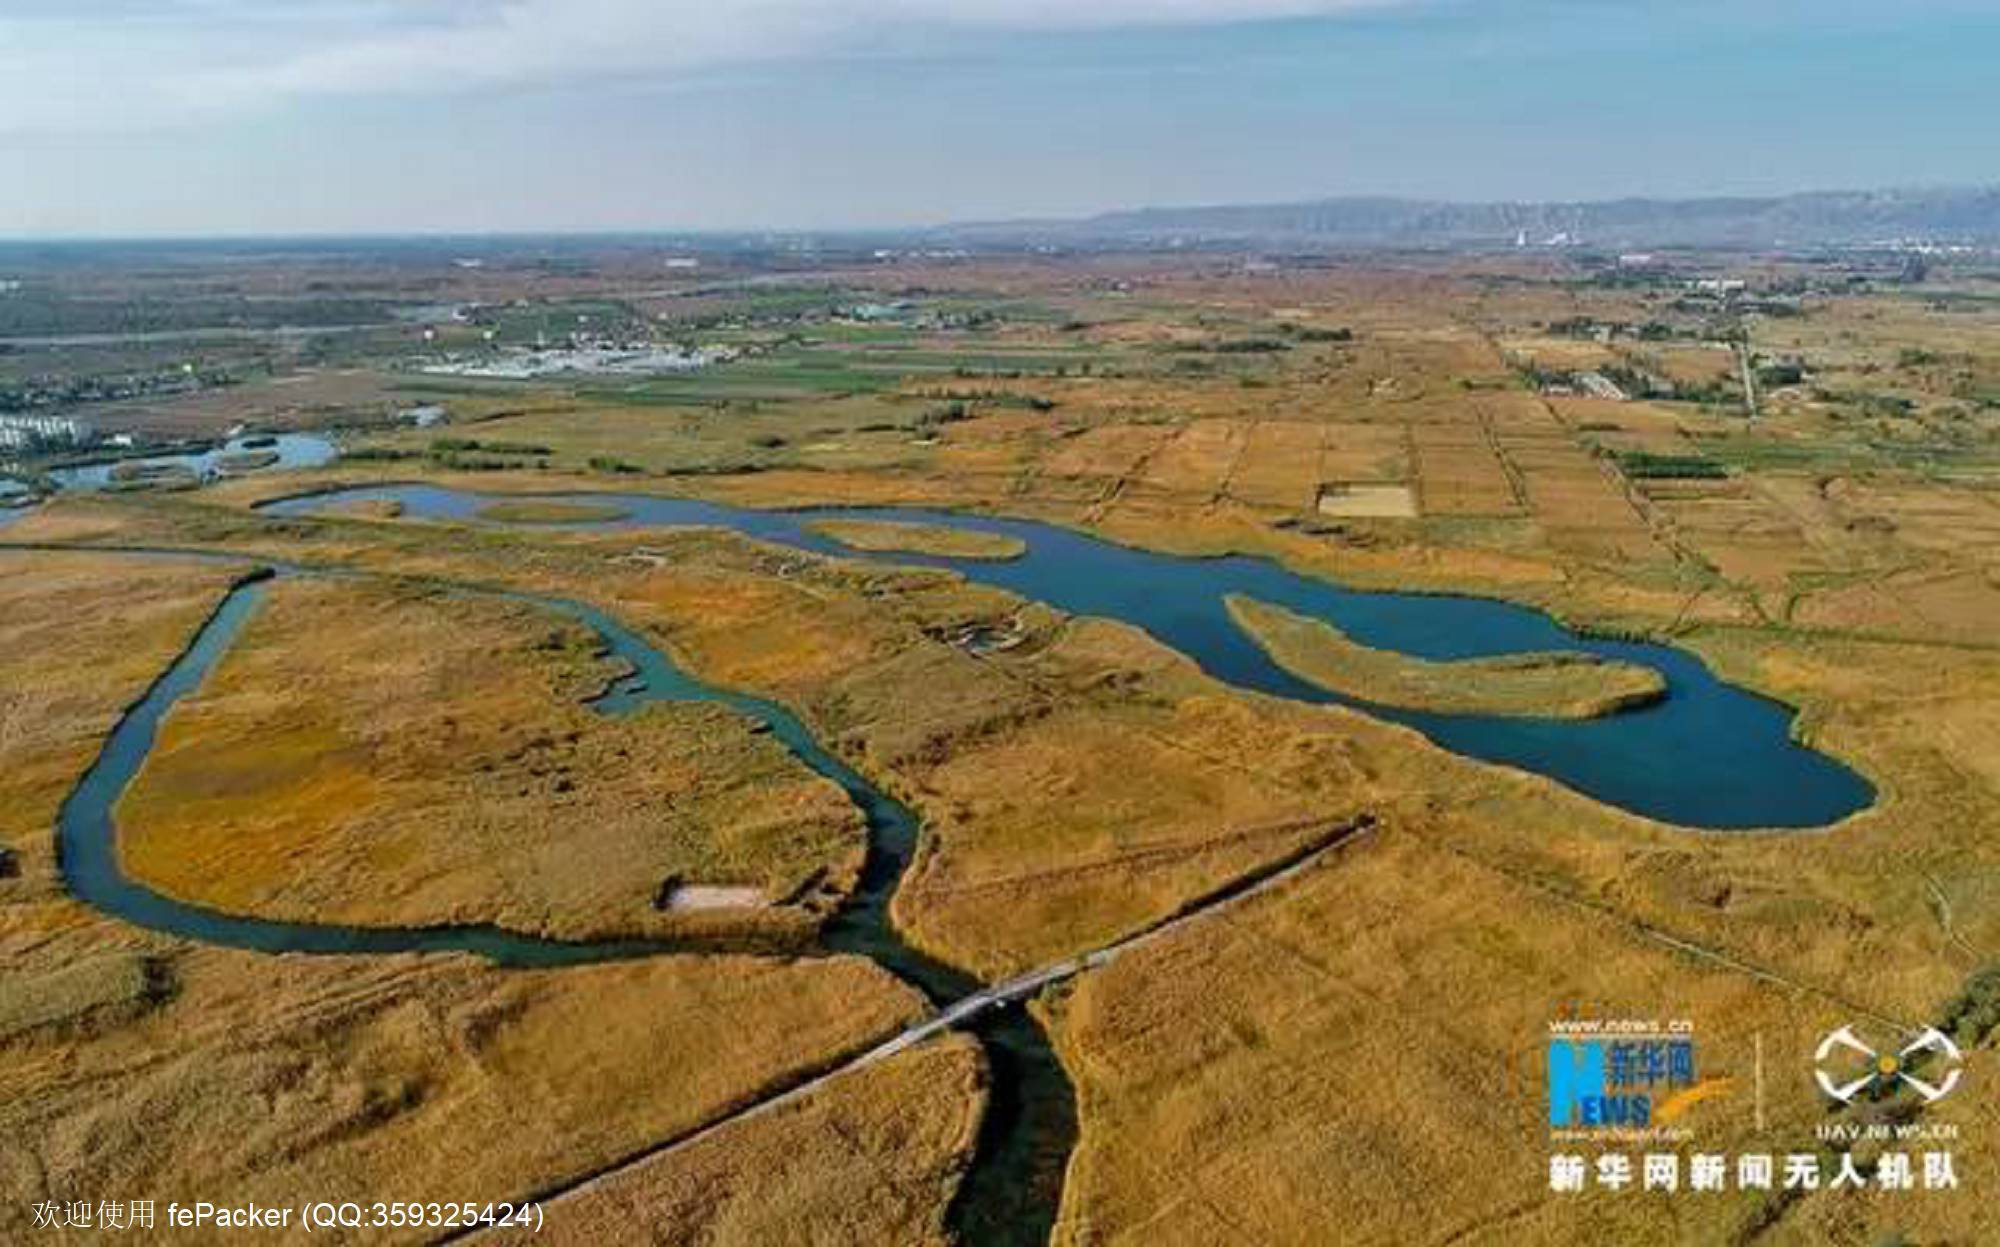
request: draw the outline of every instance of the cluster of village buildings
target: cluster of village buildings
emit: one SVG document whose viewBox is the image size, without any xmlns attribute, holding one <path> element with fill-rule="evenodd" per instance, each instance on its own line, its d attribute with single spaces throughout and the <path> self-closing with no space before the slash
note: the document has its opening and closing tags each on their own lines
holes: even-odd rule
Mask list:
<svg viewBox="0 0 2000 1247">
<path fill-rule="evenodd" d="M 98 435 L 89 424 L 71 417 L 38 415 L 0 415 L 0 450 L 21 453 L 46 450 L 83 448 L 97 443 Z"/>
</svg>

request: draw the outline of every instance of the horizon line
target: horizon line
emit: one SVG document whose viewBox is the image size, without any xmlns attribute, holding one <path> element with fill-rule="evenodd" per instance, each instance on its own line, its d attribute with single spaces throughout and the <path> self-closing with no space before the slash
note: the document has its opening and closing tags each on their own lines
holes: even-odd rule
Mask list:
<svg viewBox="0 0 2000 1247">
<path fill-rule="evenodd" d="M 1590 198 L 1467 198 L 1372 192 L 1349 192 L 1288 199 L 1150 203 L 1097 209 L 1070 214 L 1043 214 L 1006 217 L 973 217 L 906 225 L 868 224 L 805 226 L 549 226 L 463 230 L 427 227 L 339 230 L 173 232 L 105 234 L 32 234 L 0 232 L 0 246 L 53 246 L 182 243 L 454 241 L 649 239 L 682 236 L 692 239 L 745 239 L 759 236 L 847 238 L 904 236 L 960 229 L 992 229 L 1088 223 L 1101 218 L 1155 212 L 1193 212 L 1226 209 L 1280 208 L 1349 202 L 1380 202 L 1463 207 L 1498 206 L 1591 206 L 1636 203 L 1681 204 L 1732 201 L 1779 201 L 1798 198 L 1893 194 L 2000 193 L 2000 180 L 1945 183 L 1886 184 L 1869 187 L 1817 187 L 1775 192 L 1669 194 L 1637 192 Z"/>
</svg>

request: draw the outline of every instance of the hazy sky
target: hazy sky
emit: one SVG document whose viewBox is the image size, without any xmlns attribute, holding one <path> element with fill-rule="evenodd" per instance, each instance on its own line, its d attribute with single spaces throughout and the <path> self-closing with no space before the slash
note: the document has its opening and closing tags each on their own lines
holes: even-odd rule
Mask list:
<svg viewBox="0 0 2000 1247">
<path fill-rule="evenodd" d="M 0 235 L 57 235 L 557 229 L 831 227 L 1085 212 L 1144 204 L 1276 200 L 1368 192 L 1483 200 L 2000 182 L 2000 4 L 1984 0 L 0 0 Z"/>
</svg>

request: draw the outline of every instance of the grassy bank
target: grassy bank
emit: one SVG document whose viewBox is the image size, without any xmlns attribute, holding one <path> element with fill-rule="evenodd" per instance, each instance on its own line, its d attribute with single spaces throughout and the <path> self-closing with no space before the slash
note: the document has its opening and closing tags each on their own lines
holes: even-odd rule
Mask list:
<svg viewBox="0 0 2000 1247">
<path fill-rule="evenodd" d="M 808 525 L 812 531 L 853 549 L 874 552 L 909 552 L 947 557 L 1003 561 L 1017 558 L 1026 552 L 1026 543 L 1017 538 L 996 534 L 961 530 L 940 526 L 893 522 L 852 520 L 821 520 Z"/>
<path fill-rule="evenodd" d="M 1665 680 L 1651 669 L 1572 652 L 1545 652 L 1439 662 L 1361 646 L 1332 626 L 1247 597 L 1233 595 L 1226 601 L 1232 618 L 1277 663 L 1296 676 L 1329 691 L 1383 705 L 1451 713 L 1575 719 L 1601 717 L 1658 700 L 1665 694 Z"/>
</svg>

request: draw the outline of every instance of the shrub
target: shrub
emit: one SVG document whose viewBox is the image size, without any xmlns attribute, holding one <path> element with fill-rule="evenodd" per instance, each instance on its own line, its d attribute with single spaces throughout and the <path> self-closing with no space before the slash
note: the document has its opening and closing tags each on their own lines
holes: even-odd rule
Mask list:
<svg viewBox="0 0 2000 1247">
<path fill-rule="evenodd" d="M 1699 455 L 1663 454 L 1641 451 L 1619 453 L 1617 459 L 1620 467 L 1627 475 L 1636 479 L 1719 479 L 1728 476 L 1723 464 Z"/>
</svg>

